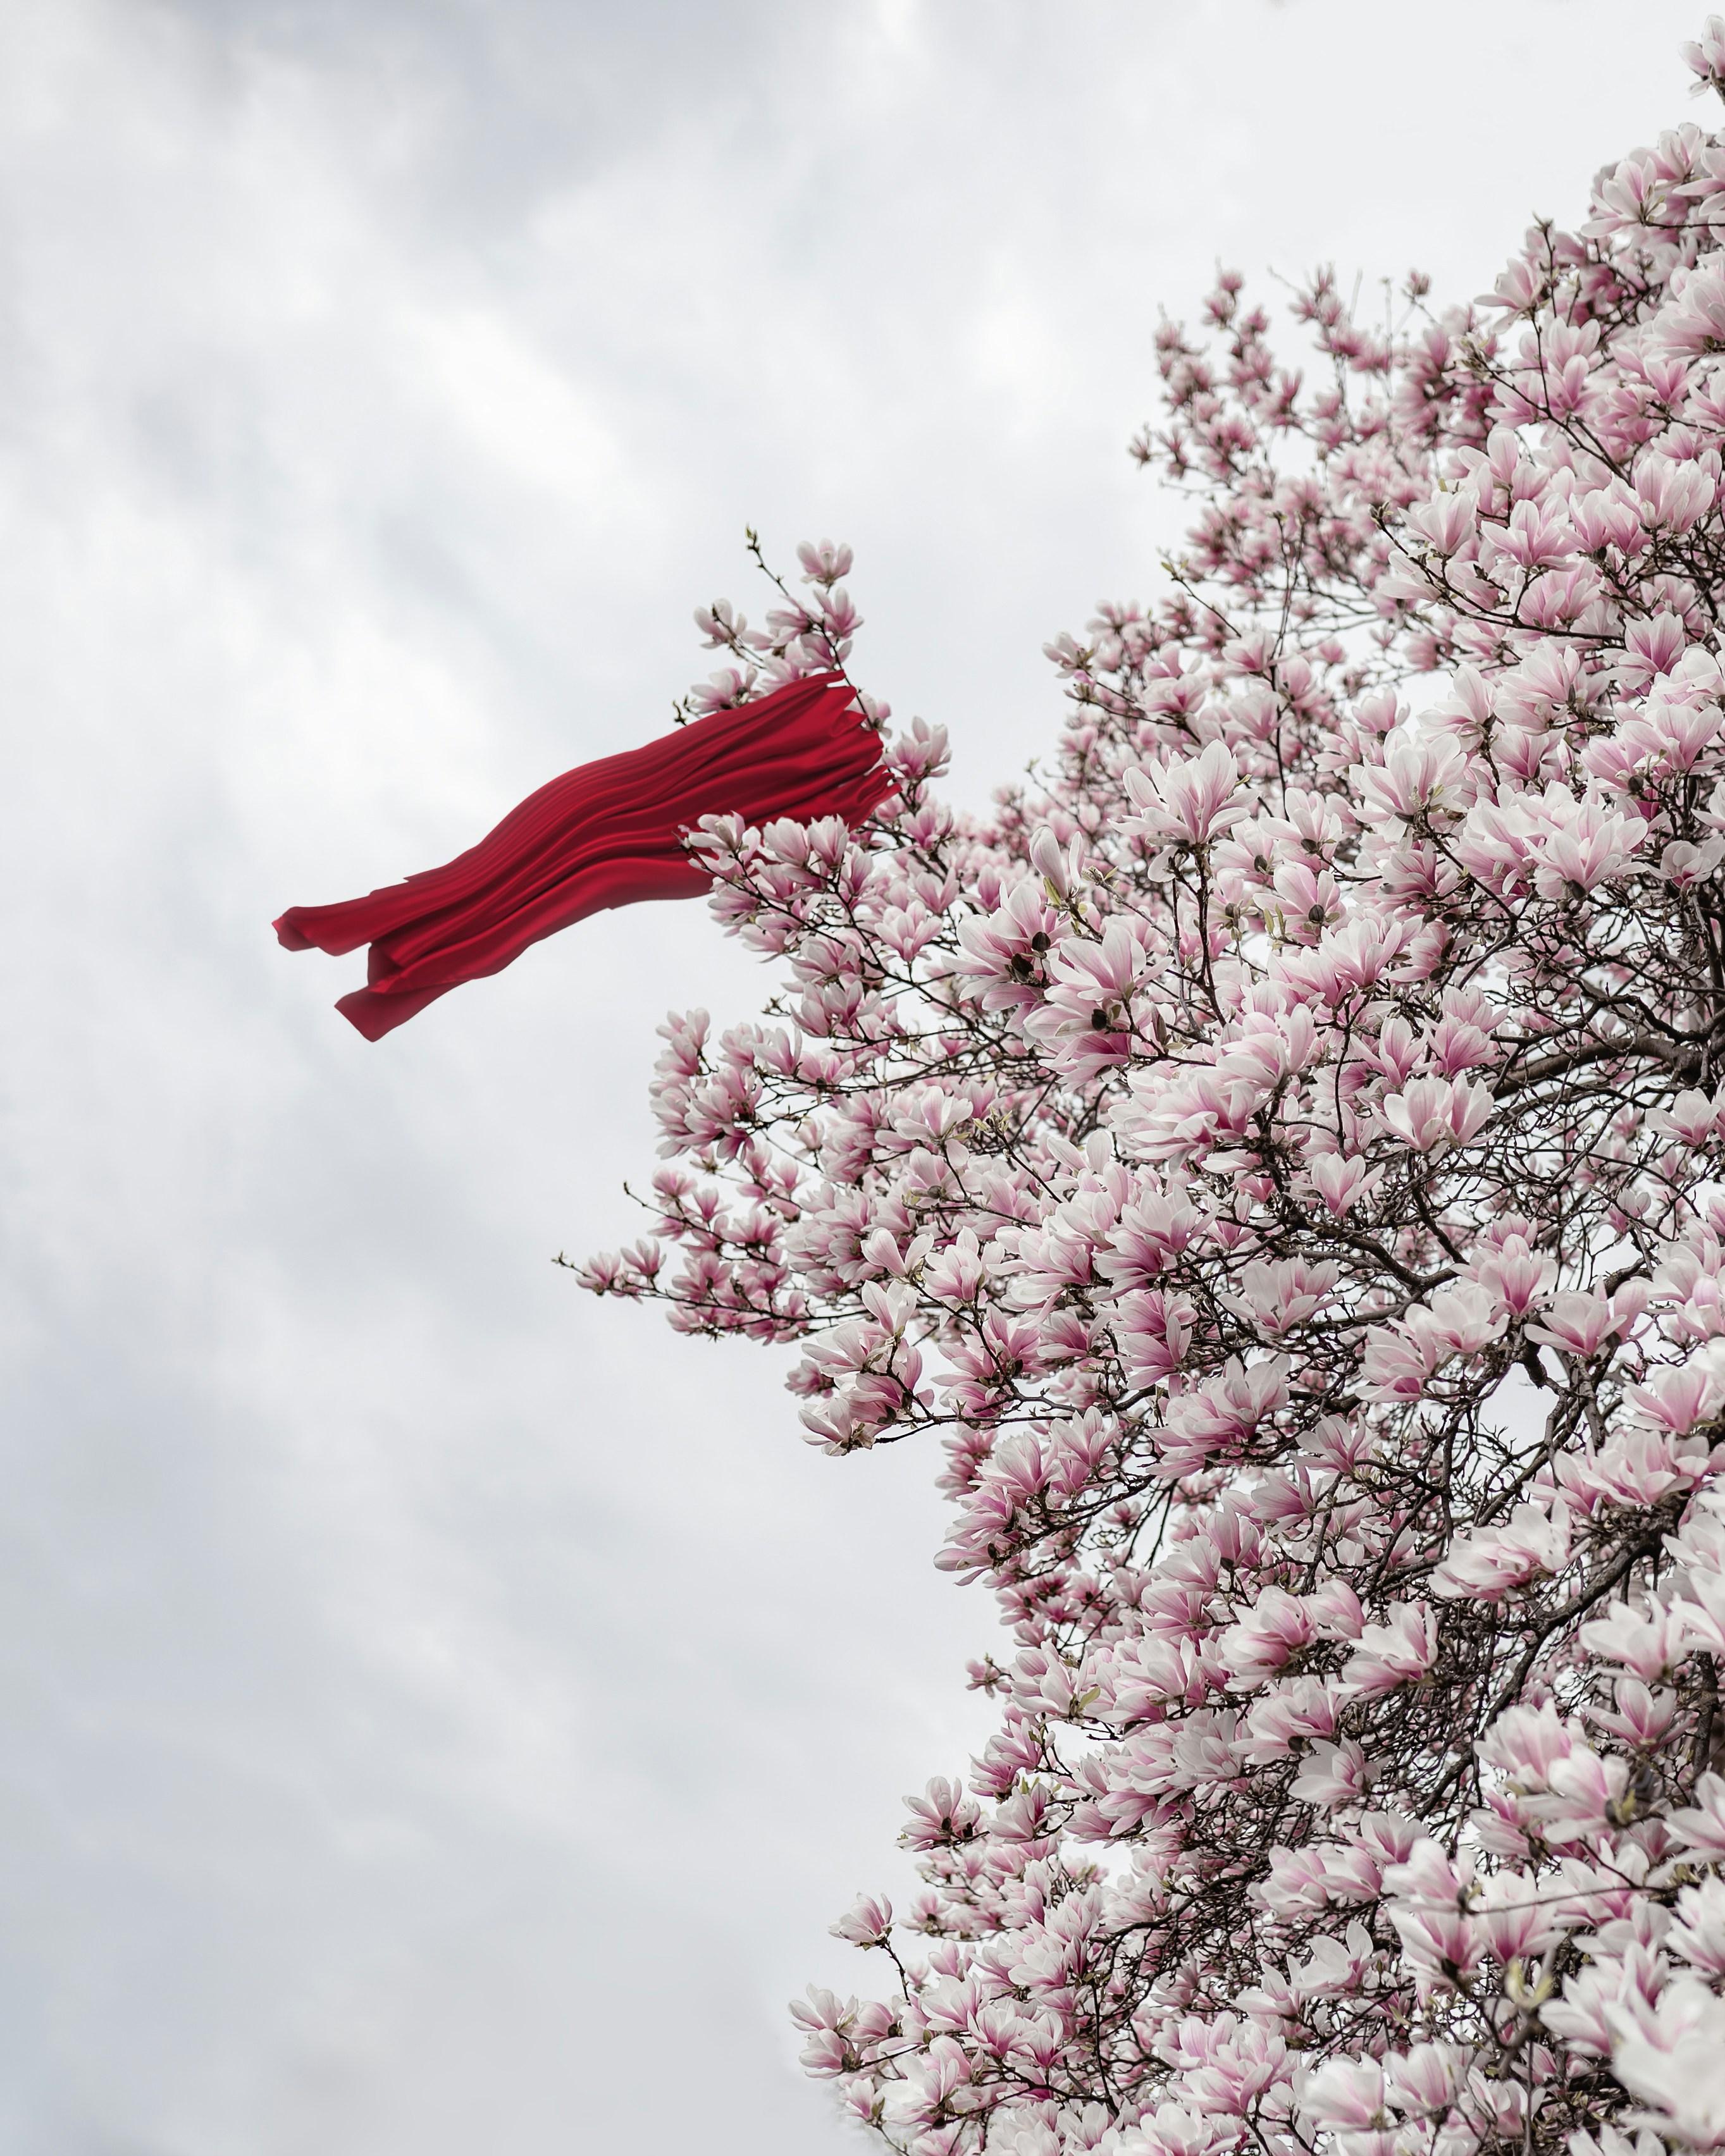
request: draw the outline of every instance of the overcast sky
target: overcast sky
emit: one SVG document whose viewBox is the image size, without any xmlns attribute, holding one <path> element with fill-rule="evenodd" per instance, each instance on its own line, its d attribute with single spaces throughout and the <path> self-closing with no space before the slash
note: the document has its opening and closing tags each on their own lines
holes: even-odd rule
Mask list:
<svg viewBox="0 0 1725 2156">
<path fill-rule="evenodd" d="M 1219 257 L 1262 282 L 1327 258 L 1369 280 L 1423 265 L 1446 297 L 1485 289 L 1532 209 L 1574 216 L 1596 165 L 1693 114 L 1675 49 L 1701 11 L 1666 0 L 1245 0 L 1179 7 L 1158 0 L 7 0 L 0 8 L 0 2150 L 61 2156 L 526 2156 L 627 2147 L 637 2156 L 820 2156 L 850 2138 L 796 2071 L 783 2005 L 807 1979 L 863 1980 L 824 1928 L 860 1887 L 901 1883 L 900 1795 L 963 1761 L 979 1723 L 961 1681 L 991 1614 L 929 1565 L 941 1529 L 927 1456 L 829 1462 L 804 1448 L 773 1357 L 675 1341 L 650 1314 L 588 1303 L 550 1261 L 634 1233 L 622 1178 L 648 1168 L 653 1028 L 669 1005 L 747 1016 L 765 983 L 694 905 L 602 916 L 368 1046 L 330 1009 L 362 963 L 280 952 L 268 921 L 444 860 L 552 772 L 653 734 L 703 661 L 689 608 L 747 588 L 743 523 L 785 560 L 803 535 L 854 541 L 865 681 L 952 730 L 957 790 L 975 800 L 1035 752 L 1058 709 L 1040 646 L 1100 598 L 1147 591 L 1169 513 L 1122 453 L 1151 405 L 1156 314 L 1190 308 Z"/>
</svg>

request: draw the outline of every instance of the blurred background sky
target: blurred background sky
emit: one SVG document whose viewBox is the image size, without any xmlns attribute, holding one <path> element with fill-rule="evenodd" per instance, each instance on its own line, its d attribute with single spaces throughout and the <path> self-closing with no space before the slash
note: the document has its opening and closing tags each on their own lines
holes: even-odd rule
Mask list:
<svg viewBox="0 0 1725 2156">
<path fill-rule="evenodd" d="M 1485 290 L 1532 210 L 1577 216 L 1595 166 L 1692 116 L 1676 44 L 1700 24 L 1689 0 L 5 0 L 0 6 L 0 2150 L 65 2156 L 518 2156 L 627 2148 L 636 2156 L 821 2156 L 851 2138 L 796 2069 L 783 2002 L 809 1978 L 856 1987 L 866 1969 L 824 1930 L 860 1887 L 901 1887 L 901 1793 L 962 1764 L 982 1722 L 961 1684 L 991 1613 L 931 1568 L 941 1525 L 926 1455 L 828 1461 L 803 1446 L 774 1357 L 675 1340 L 651 1313 L 589 1303 L 550 1262 L 634 1234 L 621 1181 L 649 1165 L 652 1029 L 669 1005 L 749 1015 L 765 983 L 695 906 L 601 916 L 368 1047 L 329 1008 L 363 963 L 280 952 L 269 920 L 446 859 L 552 772 L 660 731 L 672 698 L 705 670 L 689 608 L 723 593 L 758 613 L 740 541 L 746 520 L 783 562 L 804 535 L 855 542 L 862 680 L 952 731 L 957 793 L 976 801 L 1038 749 L 1058 707 L 1040 646 L 1101 598 L 1147 592 L 1172 514 L 1123 454 L 1153 402 L 1155 319 L 1194 306 L 1219 258 L 1264 285 L 1327 259 L 1369 280 L 1422 265 L 1443 299 Z"/>
</svg>

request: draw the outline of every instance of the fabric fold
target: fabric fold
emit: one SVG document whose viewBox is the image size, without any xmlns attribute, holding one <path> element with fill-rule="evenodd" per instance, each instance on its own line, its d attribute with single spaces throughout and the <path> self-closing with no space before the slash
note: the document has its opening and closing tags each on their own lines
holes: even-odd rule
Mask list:
<svg viewBox="0 0 1725 2156">
<path fill-rule="evenodd" d="M 713 713 L 655 742 L 571 769 L 530 795 L 475 845 L 445 865 L 334 906 L 289 908 L 273 925 L 284 947 L 342 955 L 368 943 L 367 985 L 341 998 L 336 1006 L 367 1039 L 375 1040 L 461 983 L 500 971 L 531 944 L 600 910 L 651 900 L 697 896 L 711 880 L 684 850 L 681 834 L 708 814 L 737 814 L 753 826 L 776 819 L 860 821 L 891 791 L 876 734 L 857 711 L 850 686 L 830 674 L 803 678 L 749 704 Z"/>
</svg>

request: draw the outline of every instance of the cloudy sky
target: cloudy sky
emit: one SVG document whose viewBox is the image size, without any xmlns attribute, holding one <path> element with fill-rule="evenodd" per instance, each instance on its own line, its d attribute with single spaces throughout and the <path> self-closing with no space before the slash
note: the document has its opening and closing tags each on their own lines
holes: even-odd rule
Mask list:
<svg viewBox="0 0 1725 2156">
<path fill-rule="evenodd" d="M 1189 306 L 1219 257 L 1263 281 L 1330 258 L 1368 280 L 1420 264 L 1448 296 L 1482 290 L 1532 210 L 1574 214 L 1595 165 L 1692 114 L 1674 49 L 1701 12 L 1686 0 L 8 0 L 0 8 L 0 688 L 7 778 L 0 793 L 0 2151 L 63 2156 L 521 2156 L 625 2146 L 642 2156 L 810 2156 L 849 2137 L 795 2070 L 783 2002 L 807 1979 L 861 1980 L 823 1928 L 859 1887 L 896 1883 L 900 1794 L 962 1762 L 978 1724 L 960 1685 L 989 1612 L 930 1568 L 939 1527 L 927 1457 L 827 1462 L 802 1446 L 772 1357 L 675 1341 L 647 1313 L 588 1304 L 549 1261 L 634 1233 L 622 1178 L 647 1164 L 653 1028 L 669 1005 L 748 1014 L 764 984 L 694 906 L 601 916 L 368 1047 L 329 1009 L 360 965 L 278 952 L 269 919 L 445 859 L 552 772 L 651 735 L 702 662 L 688 610 L 723 592 L 747 604 L 744 521 L 783 559 L 805 534 L 855 542 L 863 678 L 898 707 L 947 722 L 970 799 L 1034 754 L 1055 707 L 1039 647 L 1101 598 L 1146 590 L 1169 514 L 1122 452 L 1149 406 L 1157 311 Z"/>
</svg>

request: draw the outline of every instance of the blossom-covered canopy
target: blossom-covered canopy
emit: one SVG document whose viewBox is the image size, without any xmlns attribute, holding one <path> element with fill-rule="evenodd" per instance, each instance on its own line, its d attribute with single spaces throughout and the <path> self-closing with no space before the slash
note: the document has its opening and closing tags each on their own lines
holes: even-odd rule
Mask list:
<svg viewBox="0 0 1725 2156">
<path fill-rule="evenodd" d="M 912 2156 L 1597 2156 L 1725 2148 L 1725 140 L 1689 123 L 1604 172 L 1576 229 L 1540 224 L 1484 300 L 1436 312 L 1420 279 L 1367 320 L 1323 275 L 1296 299 L 1318 352 L 1297 370 L 1227 275 L 1199 336 L 1168 324 L 1158 350 L 1168 412 L 1138 453 L 1195 500 L 1189 536 L 1151 603 L 1113 604 L 1051 649 L 1070 701 L 1045 773 L 968 818 L 940 798 L 944 736 L 918 722 L 887 742 L 897 798 L 865 826 L 714 826 L 700 836 L 721 918 L 787 976 L 765 1020 L 717 1029 L 698 1011 L 666 1025 L 652 1233 L 587 1270 L 598 1291 L 662 1300 L 684 1329 L 793 1343 L 806 1435 L 835 1455 L 901 1440 L 936 1444 L 952 1520 L 940 1563 L 996 1595 L 1009 1640 L 969 1672 L 999 1717 L 980 1754 L 911 1801 L 903 1840 L 922 1876 L 906 1903 L 866 1895 L 834 1928 L 871 1958 L 874 1996 L 813 1990 L 798 2009 L 808 2059 L 886 2145 Z M 837 549 L 808 550 L 809 601 L 757 633 L 716 608 L 708 633 L 742 667 L 814 665 L 843 601 Z M 1689 54 L 1703 83 L 1725 87 L 1725 23 Z"/>
</svg>

